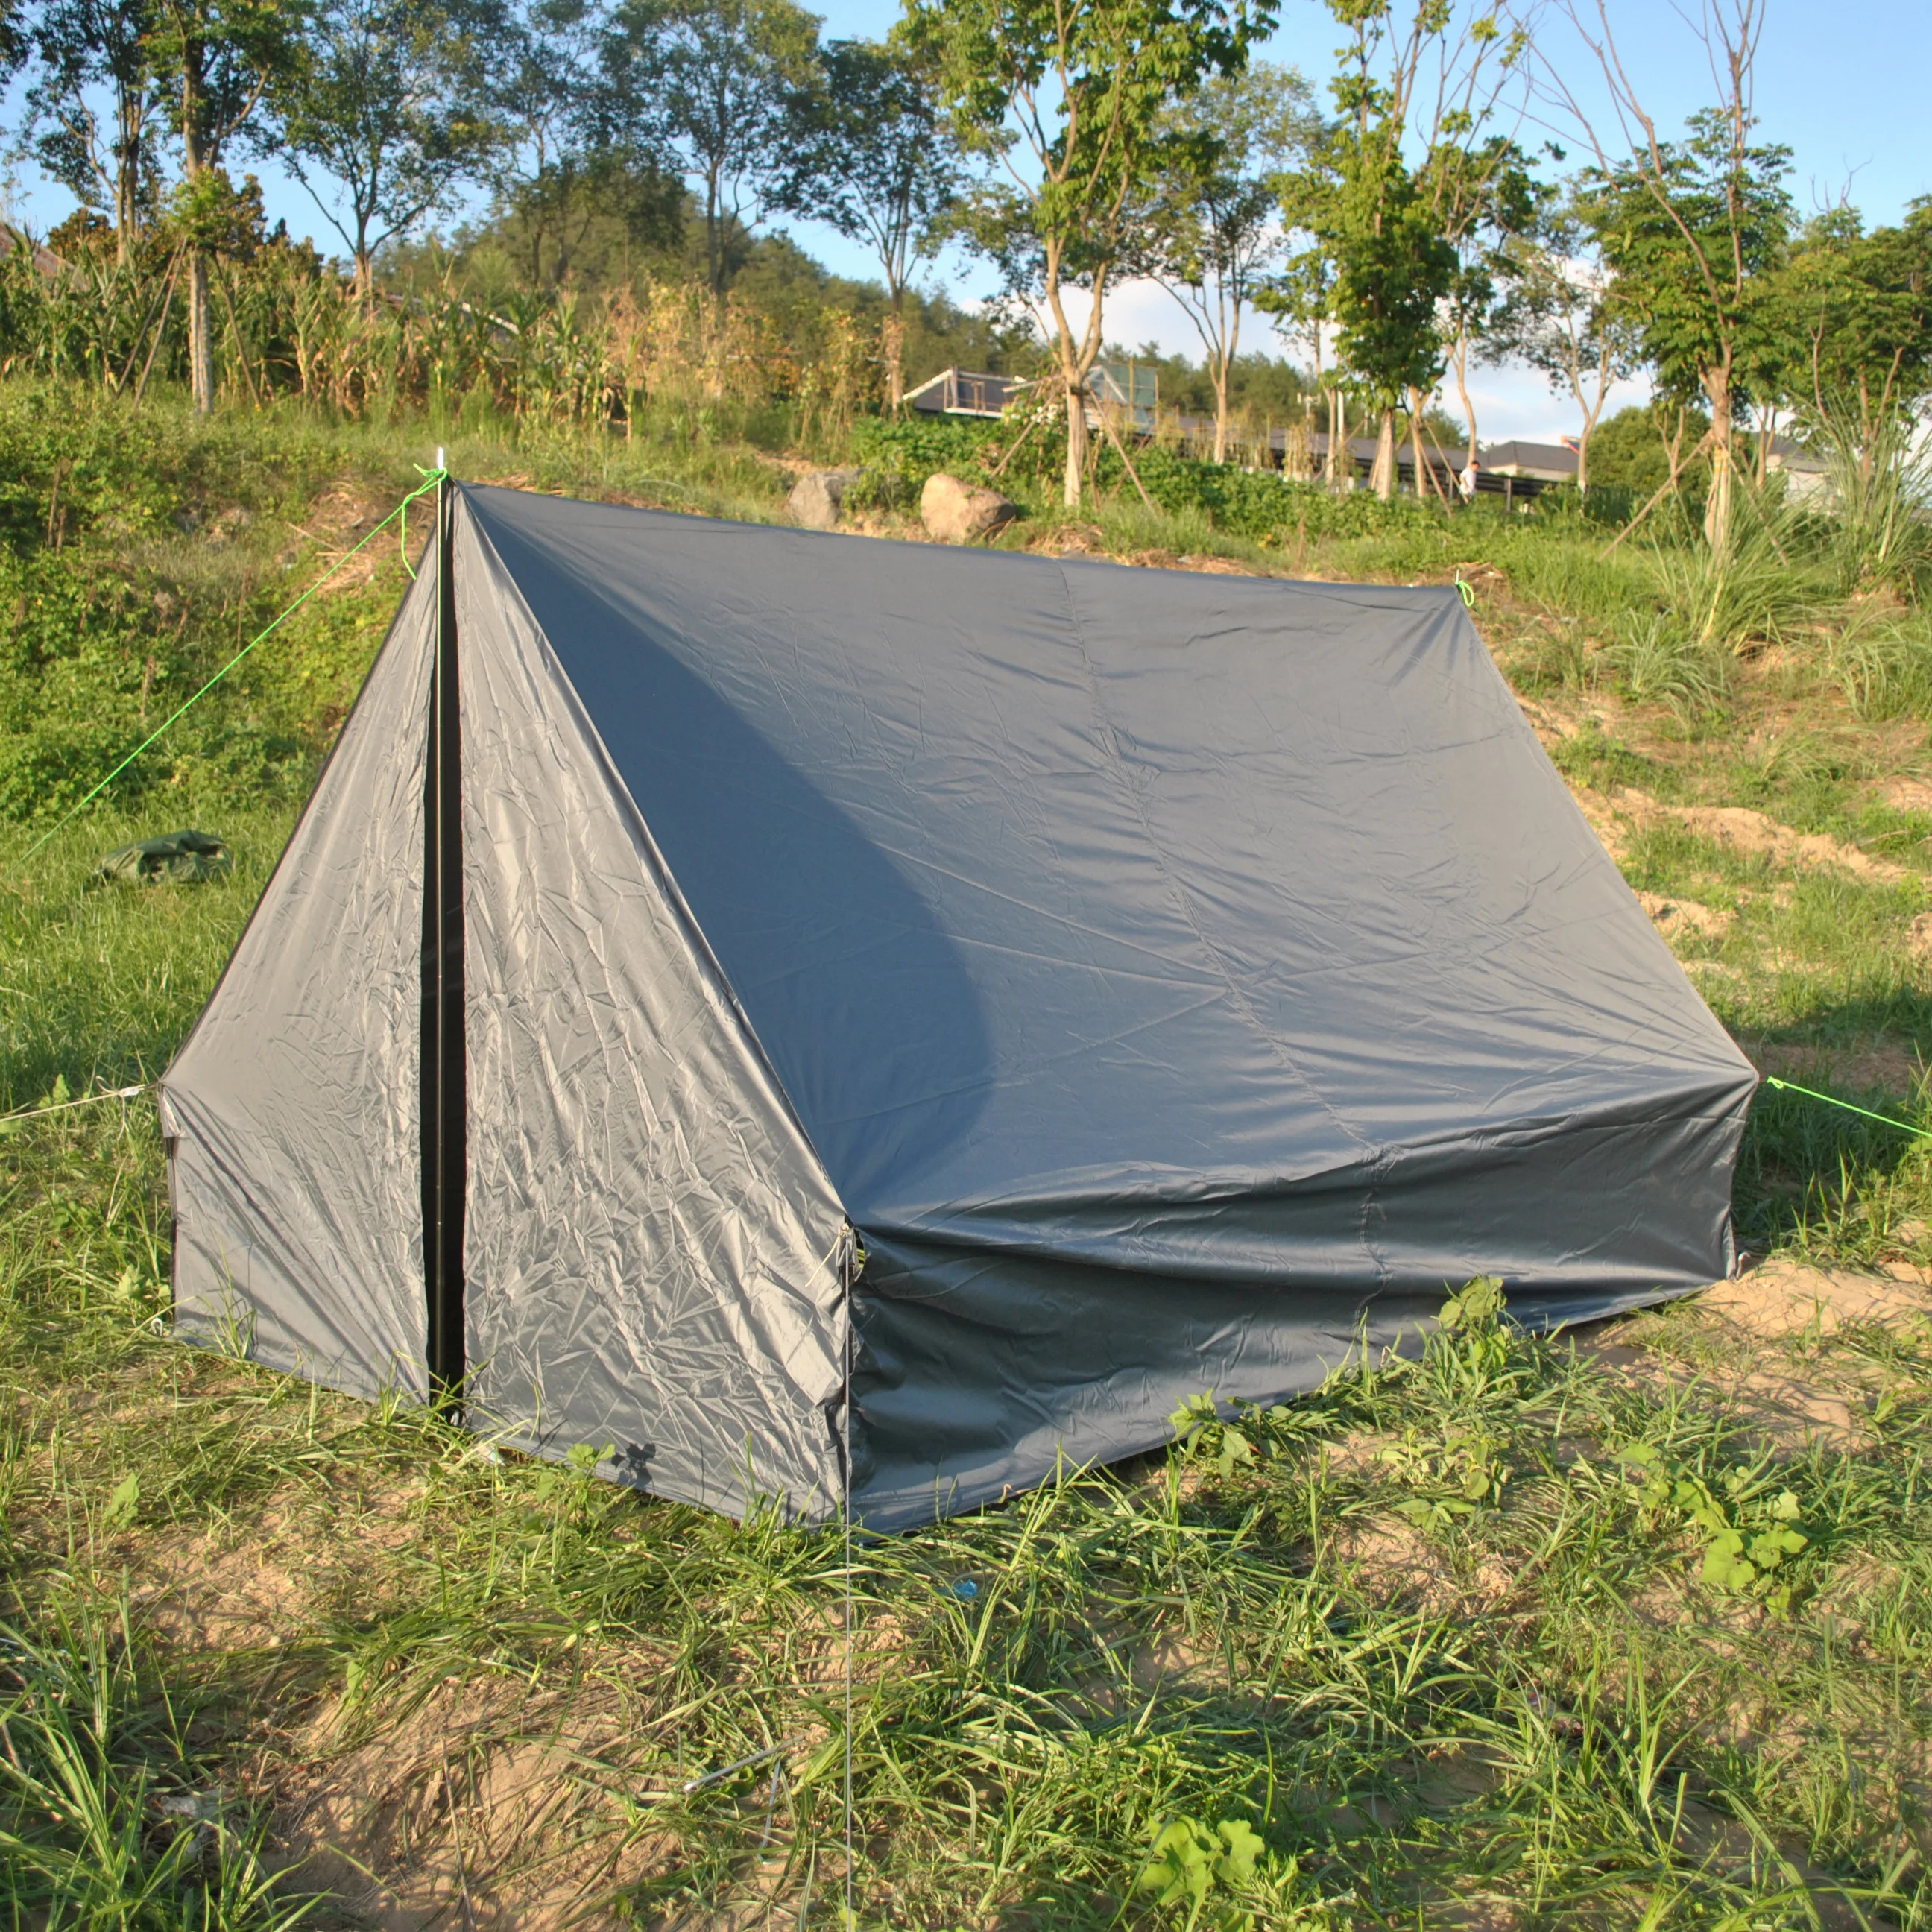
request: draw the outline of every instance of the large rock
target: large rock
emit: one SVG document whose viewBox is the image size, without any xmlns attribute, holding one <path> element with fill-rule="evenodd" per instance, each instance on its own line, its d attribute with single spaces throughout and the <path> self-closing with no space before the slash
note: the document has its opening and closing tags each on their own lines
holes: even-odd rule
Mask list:
<svg viewBox="0 0 1932 1932">
<path fill-rule="evenodd" d="M 859 482 L 865 472 L 860 468 L 842 468 L 808 472 L 794 484 L 788 497 L 787 508 L 795 523 L 809 530 L 830 530 L 838 526 L 844 493 Z"/>
<path fill-rule="evenodd" d="M 991 488 L 971 484 L 943 472 L 929 477 L 920 496 L 920 516 L 927 530 L 936 540 L 953 543 L 968 543 L 995 533 L 1020 514 L 1017 506 Z"/>
</svg>

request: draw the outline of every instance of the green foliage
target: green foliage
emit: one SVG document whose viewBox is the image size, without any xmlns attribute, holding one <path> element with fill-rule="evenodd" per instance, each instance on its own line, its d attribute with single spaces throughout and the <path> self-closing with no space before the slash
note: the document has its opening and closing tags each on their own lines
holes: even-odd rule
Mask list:
<svg viewBox="0 0 1932 1932">
<path fill-rule="evenodd" d="M 1830 512 L 1827 549 L 1841 592 L 1888 589 L 1915 597 L 1932 578 L 1932 458 L 1920 442 L 1916 420 L 1900 410 L 1856 406 L 1848 398 L 1820 401 L 1810 415 L 1810 446 L 1823 458 Z M 1926 355 L 1932 358 L 1932 328 L 1928 328 Z"/>
<path fill-rule="evenodd" d="M 1136 1891 L 1154 1894 L 1154 1903 L 1158 1909 L 1186 1904 L 1188 1932 L 1202 1922 L 1204 1911 L 1211 1913 L 1208 1922 L 1231 1932 L 1244 1932 L 1255 1924 L 1254 1912 L 1219 1904 L 1222 1893 L 1238 1893 L 1250 1883 L 1265 1843 L 1246 1822 L 1240 1819 L 1224 1820 L 1211 1827 L 1192 1818 L 1179 1818 L 1158 1825 L 1150 1848 L 1148 1864 L 1136 1882 Z"/>
<path fill-rule="evenodd" d="M 1760 1456 L 1754 1464 L 1725 1468 L 1714 1481 L 1695 1471 L 1675 1470 L 1656 1444 L 1638 1441 L 1619 1450 L 1616 1460 L 1633 1474 L 1640 1505 L 1653 1517 L 1673 1512 L 1698 1532 L 1704 1545 L 1700 1580 L 1721 1592 L 1766 1598 L 1779 1612 L 1790 1610 L 1794 1585 L 1787 1573 L 1788 1561 L 1806 1551 L 1812 1540 L 1798 1526 L 1802 1507 L 1793 1491 L 1778 1486 L 1768 1456 Z"/>
<path fill-rule="evenodd" d="M 1441 233 L 1435 211 L 1396 152 L 1378 142 L 1359 150 L 1351 146 L 1336 163 L 1335 187 L 1321 203 L 1318 232 L 1333 252 L 1336 266 L 1334 304 L 1339 354 L 1371 399 L 1384 411 L 1397 406 L 1412 389 L 1432 392 L 1443 372 L 1444 353 L 1436 326 L 1436 307 L 1449 293 L 1459 266 L 1456 252 Z"/>
<path fill-rule="evenodd" d="M 1780 275 L 1776 298 L 1788 338 L 1784 347 L 1786 394 L 1802 410 L 1851 418 L 1852 434 L 1841 440 L 1862 444 L 1910 416 L 1932 382 L 1932 202 L 1922 197 L 1911 202 L 1904 224 L 1865 232 L 1856 210 L 1844 206 L 1826 210 L 1808 223 Z"/>
<path fill-rule="evenodd" d="M 1784 179 L 1789 171 L 1788 148 L 1744 142 L 1734 122 L 1712 110 L 1692 116 L 1685 139 L 1642 152 L 1618 166 L 1586 170 L 1576 204 L 1612 275 L 1612 304 L 1634 326 L 1663 394 L 1674 404 L 1730 408 L 1751 389 L 1750 372 L 1758 370 L 1763 394 L 1773 394 L 1767 378 L 1777 354 L 1777 321 L 1772 272 L 1781 261 L 1792 214 Z"/>
<path fill-rule="evenodd" d="M 1670 473 L 1666 440 L 1677 430 L 1678 411 L 1668 403 L 1656 402 L 1627 406 L 1601 422 L 1591 439 L 1590 459 L 1592 494 L 1603 485 L 1614 485 L 1628 492 L 1634 508 L 1664 485 Z M 1683 465 L 1680 482 L 1694 513 L 1697 513 L 1708 478 L 1708 460 L 1700 454 Z M 1708 428 L 1708 417 L 1701 411 L 1688 408 L 1684 413 L 1684 453 L 1688 456 Z"/>
<path fill-rule="evenodd" d="M 314 196 L 351 253 L 365 297 L 373 298 L 372 257 L 383 243 L 446 206 L 461 183 L 478 175 L 506 138 L 489 101 L 486 70 L 494 53 L 478 15 L 428 0 L 316 0 L 296 54 L 272 79 L 282 158 Z M 344 212 L 338 220 L 326 186 L 340 183 Z"/>
<path fill-rule="evenodd" d="M 1134 468 L 1156 506 L 1174 518 L 1199 518 L 1214 530 L 1270 546 L 1289 547 L 1299 542 L 1447 530 L 1445 513 L 1411 497 L 1385 502 L 1364 490 L 1340 494 L 1273 472 L 1214 464 L 1156 445 L 1134 452 Z M 854 426 L 851 456 L 873 471 L 857 501 L 911 507 L 928 477 L 941 470 L 990 483 L 1036 506 L 1043 501 L 1064 464 L 1064 431 L 1057 423 L 1025 432 L 1024 418 L 1013 415 L 998 424 L 941 418 L 865 419 Z M 1133 488 L 1118 454 L 1108 446 L 1096 457 L 1096 475 L 1102 492 L 1123 496 Z M 1012 460 L 994 474 L 1010 451 Z"/>
</svg>

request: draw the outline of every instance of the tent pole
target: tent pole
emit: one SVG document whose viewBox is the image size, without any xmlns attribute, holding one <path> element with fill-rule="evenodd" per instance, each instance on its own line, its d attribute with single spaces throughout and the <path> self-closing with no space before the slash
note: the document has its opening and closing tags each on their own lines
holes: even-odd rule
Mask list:
<svg viewBox="0 0 1932 1932">
<path fill-rule="evenodd" d="M 425 773 L 422 1131 L 428 1387 L 431 1400 L 458 1412 L 465 1365 L 463 1240 L 466 1174 L 466 1074 L 464 1029 L 460 762 L 458 642 L 453 565 L 454 492 L 445 474 L 436 490 L 436 606 Z"/>
</svg>

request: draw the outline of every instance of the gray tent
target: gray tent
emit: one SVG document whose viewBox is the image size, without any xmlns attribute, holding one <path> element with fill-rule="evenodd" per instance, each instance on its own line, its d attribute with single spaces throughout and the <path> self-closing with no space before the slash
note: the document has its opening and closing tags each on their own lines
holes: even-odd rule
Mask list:
<svg viewBox="0 0 1932 1932">
<path fill-rule="evenodd" d="M 1354 1344 L 1415 1331 L 1451 1284 L 1493 1272 L 1526 1320 L 1581 1318 L 1693 1287 L 1730 1271 L 1730 1180 L 1754 1075 L 1699 999 L 1564 790 L 1452 591 L 1296 584 L 873 542 L 452 485 L 433 545 L 258 912 L 163 1089 L 176 1190 L 176 1315 L 184 1334 L 247 1336 L 258 1359 L 352 1390 L 460 1385 L 470 1418 L 540 1453 L 612 1444 L 610 1474 L 734 1513 L 761 1494 L 813 1516 L 850 1502 L 873 1524 L 901 1525 L 1160 1442 L 1182 1398 L 1268 1399 L 1310 1387 Z"/>
</svg>

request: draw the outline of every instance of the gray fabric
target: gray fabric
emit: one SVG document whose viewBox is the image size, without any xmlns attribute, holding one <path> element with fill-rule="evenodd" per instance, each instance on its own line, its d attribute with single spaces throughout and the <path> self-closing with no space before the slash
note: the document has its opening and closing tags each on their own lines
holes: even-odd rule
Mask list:
<svg viewBox="0 0 1932 1932">
<path fill-rule="evenodd" d="M 755 1494 L 781 1497 L 790 1512 L 820 1516 L 836 1507 L 841 1486 L 831 1411 L 842 1388 L 844 1213 L 640 820 L 513 582 L 460 508 L 455 556 L 464 764 L 470 1178 L 465 1240 L 469 1412 L 477 1426 L 508 1428 L 522 1446 L 556 1454 L 577 1442 L 615 1448 L 615 1472 L 660 1493 L 742 1514 Z"/>
<path fill-rule="evenodd" d="M 1729 1178 L 1754 1078 L 1652 928 L 1543 754 L 1453 592 L 1288 585 L 819 536 L 478 489 L 464 500 L 550 644 L 871 1256 L 860 1295 L 855 1501 L 882 1525 L 1039 1480 L 1062 1443 L 1084 1456 L 1121 1455 L 1162 1440 L 1174 1403 L 1201 1388 L 1262 1396 L 1310 1386 L 1362 1320 L 1388 1334 L 1472 1273 L 1502 1273 L 1518 1307 L 1558 1321 L 1693 1287 L 1730 1270 Z"/>
<path fill-rule="evenodd" d="M 366 1395 L 392 1386 L 422 1395 L 426 1386 L 418 1111 L 425 718 L 434 638 L 434 584 L 427 572 L 408 596 L 310 801 L 210 1004 L 162 1080 L 163 1126 L 172 1144 L 176 1331 L 190 1340 L 228 1344 L 250 1337 L 253 1358 Z"/>
</svg>

